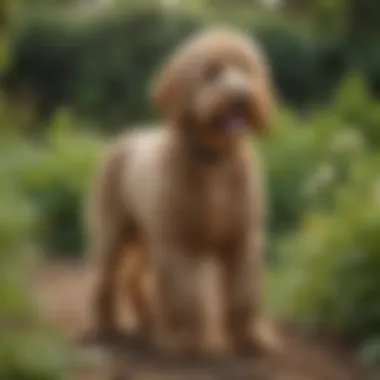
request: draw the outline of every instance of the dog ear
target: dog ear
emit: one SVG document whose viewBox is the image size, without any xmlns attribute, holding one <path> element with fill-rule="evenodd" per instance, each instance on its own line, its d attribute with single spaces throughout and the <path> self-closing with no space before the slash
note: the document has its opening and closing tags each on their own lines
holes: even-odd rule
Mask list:
<svg viewBox="0 0 380 380">
<path fill-rule="evenodd" d="M 268 68 L 265 65 L 263 72 L 260 76 L 259 80 L 257 84 L 257 91 L 256 95 L 253 100 L 255 104 L 254 107 L 255 111 L 253 127 L 256 133 L 261 134 L 266 134 L 270 130 L 272 126 L 272 122 L 275 110 L 275 102 L 274 100 L 275 96 L 272 81 L 271 75 Z"/>
<path fill-rule="evenodd" d="M 180 122 L 181 118 L 184 90 L 184 77 L 183 71 L 180 66 L 180 62 L 177 60 L 170 60 L 163 68 L 154 82 L 151 95 L 154 103 L 161 116 L 172 125 L 176 125 Z"/>
</svg>

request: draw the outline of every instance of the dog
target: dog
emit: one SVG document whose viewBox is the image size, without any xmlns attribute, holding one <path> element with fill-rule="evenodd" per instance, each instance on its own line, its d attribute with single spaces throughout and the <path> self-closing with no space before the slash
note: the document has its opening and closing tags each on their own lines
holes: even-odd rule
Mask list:
<svg viewBox="0 0 380 380">
<path fill-rule="evenodd" d="M 98 273 L 94 299 L 94 313 L 97 330 L 106 333 L 118 331 L 116 316 L 116 282 L 123 260 L 127 259 L 128 274 L 124 271 L 125 286 L 140 323 L 140 330 L 156 344 L 171 352 L 187 352 L 202 346 L 204 320 L 196 281 L 199 264 L 210 255 L 219 263 L 220 269 L 223 325 L 231 347 L 237 351 L 248 350 L 256 352 L 265 345 L 257 333 L 261 310 L 260 289 L 265 218 L 265 189 L 260 158 L 249 137 L 250 131 L 262 136 L 271 130 L 274 98 L 270 71 L 264 55 L 257 43 L 241 32 L 223 27 L 214 27 L 194 34 L 168 58 L 154 83 L 152 98 L 164 122 L 162 127 L 127 132 L 112 143 L 95 178 L 90 203 L 88 230 L 91 255 L 96 258 Z M 148 292 L 145 284 L 153 284 Z"/>
</svg>

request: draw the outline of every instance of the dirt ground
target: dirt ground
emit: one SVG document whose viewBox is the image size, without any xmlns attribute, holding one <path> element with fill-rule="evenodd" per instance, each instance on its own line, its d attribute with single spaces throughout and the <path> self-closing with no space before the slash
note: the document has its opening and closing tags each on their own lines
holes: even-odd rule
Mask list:
<svg viewBox="0 0 380 380">
<path fill-rule="evenodd" d="M 275 356 L 258 359 L 237 359 L 227 358 L 221 359 L 174 362 L 143 350 L 132 340 L 126 341 L 118 350 L 87 348 L 82 349 L 93 353 L 98 352 L 100 358 L 76 373 L 75 380 L 126 380 L 130 379 L 149 380 L 214 379 L 237 380 L 241 379 L 264 380 L 380 380 L 380 374 L 369 374 L 357 362 L 353 354 L 347 350 L 303 336 L 288 329 L 280 329 L 284 348 L 281 353 Z M 36 297 L 42 314 L 48 323 L 58 327 L 69 334 L 75 345 L 79 348 L 78 338 L 88 325 L 88 300 L 93 275 L 80 263 L 49 263 L 42 266 L 35 280 Z"/>
</svg>

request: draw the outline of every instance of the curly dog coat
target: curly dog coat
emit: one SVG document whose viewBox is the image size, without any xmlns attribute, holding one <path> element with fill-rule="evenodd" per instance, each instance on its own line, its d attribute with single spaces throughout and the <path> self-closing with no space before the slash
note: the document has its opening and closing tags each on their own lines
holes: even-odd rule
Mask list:
<svg viewBox="0 0 380 380">
<path fill-rule="evenodd" d="M 91 254 L 96 256 L 99 271 L 95 293 L 95 313 L 97 328 L 102 332 L 116 331 L 116 278 L 124 256 L 132 258 L 128 265 L 130 269 L 125 277 L 128 294 L 139 318 L 141 329 L 158 344 L 178 350 L 197 348 L 202 338 L 202 314 L 196 282 L 196 271 L 204 256 L 211 253 L 219 263 L 222 287 L 223 317 L 226 334 L 236 349 L 261 347 L 254 328 L 260 315 L 260 279 L 265 201 L 259 159 L 248 136 L 249 132 L 265 133 L 270 126 L 273 104 L 268 66 L 258 46 L 241 33 L 223 28 L 215 28 L 195 34 L 169 58 L 158 78 L 153 91 L 154 101 L 164 120 L 165 127 L 127 133 L 112 144 L 94 183 L 89 218 L 89 231 Z M 149 270 L 154 274 L 154 296 L 146 291 L 145 282 Z"/>
</svg>

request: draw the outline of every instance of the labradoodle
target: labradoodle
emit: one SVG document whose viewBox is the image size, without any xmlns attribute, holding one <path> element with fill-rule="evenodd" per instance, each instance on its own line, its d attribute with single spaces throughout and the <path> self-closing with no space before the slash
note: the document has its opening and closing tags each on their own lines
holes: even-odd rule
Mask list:
<svg viewBox="0 0 380 380">
<path fill-rule="evenodd" d="M 199 265 L 208 254 L 220 264 L 221 291 L 225 334 L 235 349 L 259 349 L 263 344 L 256 333 L 260 313 L 260 276 L 262 256 L 265 203 L 260 161 L 249 135 L 250 131 L 262 136 L 269 130 L 273 111 L 273 98 L 269 69 L 262 52 L 257 44 L 242 33 L 225 28 L 213 28 L 194 35 L 171 56 L 164 66 L 153 87 L 153 99 L 164 121 L 164 127 L 129 132 L 115 141 L 111 146 L 96 177 L 91 199 L 89 219 L 89 234 L 92 256 L 97 258 L 98 273 L 94 303 L 97 327 L 102 333 L 116 331 L 116 282 L 123 260 L 127 259 L 128 273 L 124 273 L 128 294 L 139 319 L 141 330 L 156 343 L 170 350 L 189 350 L 200 346 L 204 335 L 202 313 L 196 279 Z M 148 292 L 146 283 L 154 284 Z"/>
</svg>

